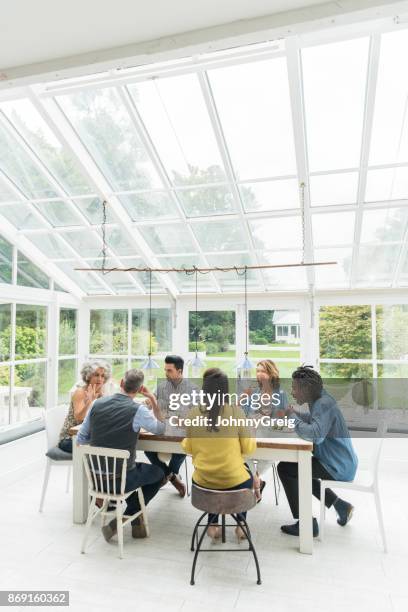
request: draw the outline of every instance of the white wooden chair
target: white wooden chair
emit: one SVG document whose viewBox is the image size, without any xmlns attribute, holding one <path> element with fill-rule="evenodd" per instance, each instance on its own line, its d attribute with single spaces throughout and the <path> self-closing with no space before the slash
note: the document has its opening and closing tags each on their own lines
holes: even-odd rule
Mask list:
<svg viewBox="0 0 408 612">
<path fill-rule="evenodd" d="M 125 492 L 127 461 L 130 455 L 129 451 L 84 445 L 81 448 L 85 470 L 88 481 L 88 490 L 91 500 L 81 549 L 81 553 L 85 552 L 86 545 L 92 523 L 97 516 L 101 516 L 103 527 L 106 517 L 116 515 L 119 552 L 119 557 L 123 559 L 123 527 L 135 519 L 142 515 L 144 520 L 147 536 L 149 536 L 149 531 L 147 515 L 142 488 L 141 487 Z M 122 521 L 123 513 L 122 506 L 130 495 L 137 491 L 141 510 Z M 99 509 L 96 505 L 96 498 L 103 499 L 103 505 Z M 110 503 L 116 505 L 116 511 L 107 511 Z"/>
<path fill-rule="evenodd" d="M 60 466 L 68 468 L 66 486 L 66 492 L 69 492 L 70 481 L 72 462 L 72 454 L 64 452 L 57 446 L 61 429 L 63 425 L 67 410 L 67 406 L 58 406 L 44 411 L 44 416 L 47 444 L 46 465 L 40 503 L 39 512 L 42 512 L 46 493 L 48 486 L 50 473 L 53 466 Z"/>
<path fill-rule="evenodd" d="M 319 527 L 320 531 L 319 539 L 323 540 L 324 536 L 325 520 L 325 494 L 326 488 L 335 489 L 345 489 L 358 491 L 373 494 L 380 531 L 383 545 L 384 552 L 388 552 L 380 497 L 378 479 L 380 459 L 384 438 L 387 431 L 387 424 L 385 420 L 379 423 L 377 430 L 377 439 L 374 440 L 375 446 L 369 463 L 366 469 L 362 469 L 358 468 L 354 481 L 350 482 L 326 480 L 321 480 L 320 507 L 320 523 Z"/>
</svg>

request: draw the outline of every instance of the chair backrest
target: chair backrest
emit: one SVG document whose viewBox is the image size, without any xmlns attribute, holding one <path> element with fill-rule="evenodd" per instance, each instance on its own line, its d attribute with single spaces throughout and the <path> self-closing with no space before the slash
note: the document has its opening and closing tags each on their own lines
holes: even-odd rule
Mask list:
<svg viewBox="0 0 408 612">
<path fill-rule="evenodd" d="M 193 483 L 191 497 L 192 505 L 198 509 L 209 513 L 220 514 L 234 514 L 247 511 L 254 507 L 256 503 L 255 495 L 252 489 L 241 489 L 226 491 L 213 490 L 204 488 Z"/>
<path fill-rule="evenodd" d="M 85 444 L 82 448 L 84 466 L 88 481 L 90 491 L 97 494 L 120 495 L 124 494 L 126 479 L 127 461 L 130 455 L 129 451 L 125 450 L 100 447 L 96 447 Z"/>
<path fill-rule="evenodd" d="M 47 449 L 57 446 L 59 439 L 59 435 L 65 419 L 68 410 L 68 406 L 58 406 L 53 408 L 45 410 L 44 415 L 45 424 L 47 440 Z"/>
</svg>

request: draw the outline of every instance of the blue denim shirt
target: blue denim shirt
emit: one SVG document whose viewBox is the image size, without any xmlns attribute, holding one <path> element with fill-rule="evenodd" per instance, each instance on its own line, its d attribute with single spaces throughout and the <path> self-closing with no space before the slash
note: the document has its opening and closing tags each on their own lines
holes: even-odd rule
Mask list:
<svg viewBox="0 0 408 612">
<path fill-rule="evenodd" d="M 302 438 L 314 443 L 314 455 L 332 476 L 335 480 L 350 481 L 354 479 L 357 470 L 358 460 L 352 445 L 347 425 L 335 399 L 324 390 L 321 396 L 311 406 L 308 414 L 294 413 L 296 433 Z"/>
</svg>

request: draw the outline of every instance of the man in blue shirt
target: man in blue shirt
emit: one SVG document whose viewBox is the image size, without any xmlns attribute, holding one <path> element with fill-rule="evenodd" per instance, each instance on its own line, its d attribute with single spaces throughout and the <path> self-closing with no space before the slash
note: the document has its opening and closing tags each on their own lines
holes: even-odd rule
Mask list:
<svg viewBox="0 0 408 612">
<path fill-rule="evenodd" d="M 305 414 L 298 413 L 291 408 L 289 410 L 295 422 L 295 431 L 301 438 L 314 442 L 314 447 L 312 462 L 312 491 L 314 496 L 320 499 L 320 479 L 329 480 L 350 481 L 354 479 L 358 463 L 344 418 L 334 398 L 323 389 L 323 382 L 319 374 L 310 366 L 303 366 L 298 368 L 292 375 L 292 394 L 299 405 L 307 403 L 309 407 L 309 413 Z M 298 519 L 299 515 L 298 498 L 298 464 L 289 462 L 279 462 L 278 471 L 294 518 Z M 351 504 L 341 499 L 330 489 L 326 489 L 325 500 L 326 507 L 334 506 L 338 516 L 337 523 L 344 527 L 351 519 L 354 508 Z M 299 520 L 295 524 L 282 526 L 280 530 L 290 535 L 299 535 Z M 313 536 L 317 536 L 319 530 L 317 520 L 313 517 Z"/>
<path fill-rule="evenodd" d="M 142 370 L 133 369 L 126 372 L 120 384 L 121 392 L 95 400 L 87 414 L 77 437 L 78 444 L 88 444 L 101 447 L 128 450 L 130 455 L 127 465 L 125 492 L 141 487 L 146 505 L 157 493 L 164 478 L 164 473 L 158 466 L 135 462 L 136 446 L 140 429 L 142 428 L 154 434 L 162 434 L 165 430 L 165 422 L 153 393 L 143 386 L 144 375 Z M 141 537 L 146 537 L 146 530 L 142 515 L 132 522 L 132 536 L 136 538 Z M 136 492 L 127 498 L 126 515 L 132 515 L 140 511 L 140 506 L 138 496 Z M 101 529 L 106 541 L 110 540 L 117 531 L 116 518 Z M 139 392 L 149 400 L 150 408 L 142 403 L 137 403 L 133 400 Z"/>
</svg>

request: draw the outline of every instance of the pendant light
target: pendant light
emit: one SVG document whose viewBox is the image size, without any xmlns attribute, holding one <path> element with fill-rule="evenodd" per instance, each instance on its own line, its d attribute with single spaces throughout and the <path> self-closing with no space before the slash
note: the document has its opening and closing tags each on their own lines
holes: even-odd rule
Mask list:
<svg viewBox="0 0 408 612">
<path fill-rule="evenodd" d="M 150 268 L 149 273 L 149 323 L 148 327 L 149 333 L 149 350 L 147 358 L 144 362 L 141 367 L 147 374 L 147 376 L 152 376 L 154 370 L 159 369 L 159 367 L 152 357 L 152 271 Z"/>
<path fill-rule="evenodd" d="M 245 266 L 244 271 L 244 286 L 245 308 L 245 349 L 244 356 L 240 363 L 238 364 L 237 369 L 238 378 L 250 378 L 254 366 L 248 357 L 248 316 L 247 293 L 247 266 Z"/>
<path fill-rule="evenodd" d="M 191 378 L 200 378 L 202 371 L 205 367 L 205 364 L 198 354 L 198 270 L 194 265 L 195 273 L 195 323 L 194 330 L 195 350 L 195 354 L 194 358 L 190 361 L 191 373 Z"/>
</svg>

